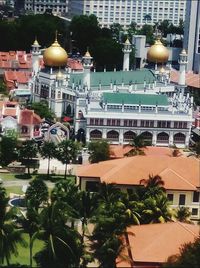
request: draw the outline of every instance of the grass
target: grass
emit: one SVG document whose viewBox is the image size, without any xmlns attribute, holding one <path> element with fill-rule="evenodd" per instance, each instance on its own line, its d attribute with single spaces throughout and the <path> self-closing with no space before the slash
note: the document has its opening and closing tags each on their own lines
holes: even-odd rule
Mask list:
<svg viewBox="0 0 200 268">
<path fill-rule="evenodd" d="M 22 187 L 20 186 L 9 186 L 4 188 L 6 188 L 6 190 L 8 197 L 10 193 L 13 193 L 21 195 L 24 194 L 22 190 Z"/>
<path fill-rule="evenodd" d="M 23 246 L 19 244 L 17 245 L 18 251 L 18 256 L 16 256 L 12 255 L 11 258 L 10 262 L 11 264 L 15 264 L 19 263 L 21 265 L 29 265 L 30 262 L 29 257 L 29 238 L 28 234 L 23 234 L 23 237 L 27 244 L 27 247 L 23 247 Z M 40 240 L 35 240 L 34 244 L 33 245 L 33 256 L 43 248 L 44 244 L 44 242 Z M 33 258 L 33 267 L 36 267 L 36 263 Z"/>
</svg>

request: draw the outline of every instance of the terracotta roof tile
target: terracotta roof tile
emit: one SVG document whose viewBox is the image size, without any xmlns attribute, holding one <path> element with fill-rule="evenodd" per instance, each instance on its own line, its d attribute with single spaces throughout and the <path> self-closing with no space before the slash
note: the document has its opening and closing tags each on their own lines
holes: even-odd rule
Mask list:
<svg viewBox="0 0 200 268">
<path fill-rule="evenodd" d="M 35 114 L 33 110 L 31 110 L 25 109 L 20 112 L 20 117 L 19 124 L 22 125 L 31 125 L 40 124 L 42 121 L 40 117 L 38 116 L 40 115 Z"/>
<path fill-rule="evenodd" d="M 114 160 L 100 162 L 96 164 L 92 164 L 83 166 L 78 169 L 78 176 L 82 177 L 93 178 L 99 178 L 101 182 L 121 184 L 122 185 L 139 185 L 141 179 L 145 179 L 148 178 L 149 174 L 157 175 L 161 175 L 165 183 L 165 188 L 173 190 L 194 190 L 198 187 L 200 187 L 200 163 L 198 159 L 194 158 L 181 157 L 159 156 L 153 156 L 137 156 Z"/>
<path fill-rule="evenodd" d="M 188 72 L 187 74 L 186 72 L 186 84 L 191 87 L 194 87 L 200 89 L 200 75 L 198 74 L 196 74 Z M 172 70 L 171 73 L 171 78 L 170 76 L 171 82 L 178 83 L 179 77 L 179 72 L 175 70 Z"/>
<path fill-rule="evenodd" d="M 143 225 L 137 226 L 133 226 L 127 229 L 128 233 L 131 233 L 135 235 L 128 235 L 128 238 L 131 249 L 132 257 L 134 262 L 153 263 L 162 263 L 166 262 L 171 255 L 175 255 L 180 253 L 180 249 L 183 244 L 191 242 L 194 242 L 195 238 L 197 238 L 199 234 L 199 228 L 197 225 L 187 224 L 176 222 L 172 222 L 174 223 L 154 224 Z M 121 262 L 117 267 L 123 267 L 120 265 L 125 265 L 124 267 L 128 267 L 125 262 Z"/>
</svg>

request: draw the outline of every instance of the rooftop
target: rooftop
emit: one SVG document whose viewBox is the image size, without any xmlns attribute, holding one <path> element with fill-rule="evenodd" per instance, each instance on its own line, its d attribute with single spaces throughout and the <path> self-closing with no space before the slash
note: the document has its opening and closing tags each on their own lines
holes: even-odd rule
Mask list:
<svg viewBox="0 0 200 268">
<path fill-rule="evenodd" d="M 136 226 L 131 226 L 128 230 L 128 241 L 130 246 L 131 252 L 131 256 L 137 268 L 137 263 L 143 263 L 144 266 L 146 262 L 147 263 L 165 263 L 170 256 L 175 255 L 180 253 L 180 248 L 186 243 L 194 242 L 195 238 L 197 238 L 199 234 L 199 227 L 196 225 L 180 223 L 181 222 L 169 222 L 171 223 L 153 224 L 144 225 Z M 124 261 L 119 261 L 116 267 L 133 267 Z"/>
<path fill-rule="evenodd" d="M 140 94 L 122 93 L 103 93 L 103 95 L 102 99 L 105 104 L 105 102 L 108 104 L 133 104 L 140 105 L 138 104 L 145 105 L 154 105 L 167 106 L 169 105 L 168 101 L 167 96 L 163 95 L 149 94 Z"/>
<path fill-rule="evenodd" d="M 147 179 L 151 175 L 160 175 L 165 183 L 165 188 L 169 190 L 187 190 L 194 191 L 198 187 L 200 187 L 200 164 L 199 159 L 194 158 L 182 157 L 163 156 L 157 155 L 148 155 L 146 156 L 136 156 L 113 160 L 104 161 L 99 163 L 86 165 L 79 168 L 77 174 L 79 177 L 83 177 L 88 178 L 88 180 L 96 178 L 102 182 L 111 183 L 115 183 L 119 185 L 140 185 L 140 179 Z"/>
</svg>

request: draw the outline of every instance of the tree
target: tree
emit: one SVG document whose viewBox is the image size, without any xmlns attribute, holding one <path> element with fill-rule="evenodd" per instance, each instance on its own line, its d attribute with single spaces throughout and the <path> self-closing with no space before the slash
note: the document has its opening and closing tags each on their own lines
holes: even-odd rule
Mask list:
<svg viewBox="0 0 200 268">
<path fill-rule="evenodd" d="M 190 219 L 189 219 L 191 215 L 191 213 L 188 207 L 184 207 L 182 206 L 180 207 L 176 210 L 176 212 L 175 217 L 178 221 L 186 223 L 191 223 Z"/>
<path fill-rule="evenodd" d="M 8 199 L 6 194 L 6 190 L 0 184 L 0 263 L 3 264 L 5 259 L 9 268 L 10 266 L 10 261 L 11 254 L 15 254 L 17 256 L 18 252 L 17 251 L 17 243 L 19 243 L 24 246 L 26 246 L 26 244 L 22 238 L 22 230 L 18 229 L 16 229 L 14 218 L 16 213 L 15 208 L 10 208 L 9 210 L 7 209 L 8 203 Z"/>
<path fill-rule="evenodd" d="M 195 268 L 199 267 L 200 259 L 200 253 L 199 255 L 200 249 L 200 237 L 197 237 L 193 243 L 191 242 L 183 245 L 180 250 L 180 254 L 178 254 L 174 256 L 169 257 L 167 263 L 163 266 L 166 268 L 177 268 L 181 267 L 182 268 L 186 268 L 190 267 L 191 268 Z"/>
<path fill-rule="evenodd" d="M 16 149 L 17 145 L 17 139 L 15 137 L 11 137 L 3 136 L 0 143 L 0 156 L 1 162 L 3 166 L 6 166 L 13 161 L 17 159 L 17 153 Z"/>
<path fill-rule="evenodd" d="M 30 182 L 30 186 L 28 187 L 25 195 L 27 203 L 28 201 L 30 205 L 30 206 L 34 208 L 37 211 L 42 204 L 47 202 L 48 200 L 48 189 L 46 185 L 41 179 L 37 178 L 34 179 L 34 180 Z"/>
<path fill-rule="evenodd" d="M 159 31 L 160 30 L 164 37 L 166 37 L 169 32 L 169 28 L 170 24 L 169 20 L 164 20 L 160 22 L 158 26 Z"/>
<path fill-rule="evenodd" d="M 37 212 L 33 206 L 32 208 L 32 204 L 27 200 L 27 205 L 26 209 L 27 209 L 26 213 L 22 212 L 22 210 L 19 216 L 17 216 L 17 221 L 22 227 L 24 231 L 24 232 L 28 233 L 29 237 L 29 245 L 30 263 L 30 267 L 32 267 L 32 261 L 33 255 L 32 248 L 33 250 L 34 234 L 36 234 L 39 230 L 40 224 L 40 220 L 38 210 Z"/>
<path fill-rule="evenodd" d="M 121 44 L 117 43 L 115 39 L 107 38 L 99 37 L 99 38 L 95 40 L 94 44 L 91 47 L 91 53 L 96 63 L 96 69 L 103 70 L 104 66 L 108 70 L 112 70 L 115 68 L 113 67 L 121 68 L 123 56 L 122 48 Z"/>
<path fill-rule="evenodd" d="M 154 43 L 154 30 L 152 26 L 150 25 L 144 24 L 146 25 L 143 25 L 141 29 L 137 32 L 139 33 L 137 34 L 146 35 L 146 42 L 151 45 Z"/>
<path fill-rule="evenodd" d="M 100 141 L 96 141 L 90 142 L 88 146 L 89 155 L 89 161 L 92 163 L 96 163 L 100 161 L 104 161 L 109 159 L 110 158 L 109 145 L 107 142 L 108 141 L 101 140 Z"/>
<path fill-rule="evenodd" d="M 37 156 L 38 148 L 36 144 L 33 140 L 28 140 L 24 142 L 23 142 L 21 147 L 19 149 L 19 158 L 22 159 L 26 160 L 26 165 L 28 169 L 28 174 L 30 174 L 30 163 L 33 158 Z"/>
<path fill-rule="evenodd" d="M 43 249 L 35 255 L 36 263 L 41 267 L 47 267 L 51 268 L 58 267 L 56 268 L 71 267 L 79 267 L 80 261 L 81 256 L 83 251 L 82 249 L 81 238 L 78 232 L 67 225 L 67 220 L 66 214 L 63 209 L 60 208 L 60 204 L 57 202 L 53 202 L 44 208 L 41 213 L 41 225 L 42 229 L 38 233 L 36 237 L 44 241 L 45 245 Z"/>
<path fill-rule="evenodd" d="M 79 50 L 82 54 L 86 51 L 88 46 L 90 46 L 95 43 L 94 42 L 100 35 L 101 30 L 98 24 L 98 21 L 96 16 L 92 14 L 93 15 L 88 16 L 86 15 L 74 16 L 70 24 L 70 30 L 72 33 L 72 40 L 73 38 L 75 44 Z"/>
<path fill-rule="evenodd" d="M 67 172 L 67 164 L 71 163 L 69 162 L 75 160 L 76 160 L 77 155 L 80 148 L 80 145 L 78 143 L 71 140 L 66 140 L 68 139 L 64 140 L 60 143 L 58 145 L 58 152 L 57 156 L 58 160 L 65 164 L 65 177 L 64 177 L 66 180 Z"/>
<path fill-rule="evenodd" d="M 152 176 L 154 175 L 149 175 L 149 177 L 148 179 L 144 179 L 140 180 L 140 184 L 144 185 L 146 193 L 145 192 L 145 197 L 152 196 L 152 197 L 156 195 L 161 193 L 161 194 L 165 192 L 164 183 L 164 182 L 160 176 L 158 175 Z"/>
<path fill-rule="evenodd" d="M 52 120 L 55 116 L 51 110 L 50 110 L 46 101 L 40 101 L 42 102 L 31 103 L 33 104 L 28 104 L 28 107 L 27 108 L 34 110 L 34 112 L 40 116 L 42 118 L 43 118 L 47 119 Z"/>
<path fill-rule="evenodd" d="M 50 166 L 50 162 L 52 158 L 56 158 L 57 156 L 57 149 L 55 143 L 51 141 L 45 141 L 40 148 L 41 157 L 42 156 L 45 160 L 47 157 L 48 161 L 47 174 L 47 179 L 49 179 Z"/>
<path fill-rule="evenodd" d="M 132 153 L 131 151 L 131 154 L 138 155 L 143 155 L 145 154 L 143 150 L 145 148 L 146 148 L 144 139 L 143 139 L 142 135 L 136 135 L 133 139 L 132 143 L 131 141 L 131 145 L 134 149 Z"/>
<path fill-rule="evenodd" d="M 155 195 L 155 197 L 149 197 L 147 198 L 143 201 L 144 205 L 144 206 L 141 212 L 142 216 L 141 217 L 141 223 L 145 224 L 152 223 L 163 223 L 169 221 L 171 221 L 172 214 L 169 209 L 169 204 L 170 204 L 166 196 L 167 195 L 162 194 L 164 195 L 158 194 L 160 195 Z"/>
<path fill-rule="evenodd" d="M 115 40 L 119 40 L 120 36 L 120 31 L 121 33 L 123 31 L 123 27 L 118 23 L 114 23 L 110 26 L 111 34 L 112 32 L 112 36 Z"/>
</svg>

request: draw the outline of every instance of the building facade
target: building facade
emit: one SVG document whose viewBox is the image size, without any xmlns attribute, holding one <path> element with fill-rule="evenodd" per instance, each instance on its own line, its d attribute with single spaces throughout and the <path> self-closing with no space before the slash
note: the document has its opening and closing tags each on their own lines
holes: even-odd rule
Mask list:
<svg viewBox="0 0 200 268">
<path fill-rule="evenodd" d="M 189 0 L 187 1 L 186 16 L 184 31 L 184 48 L 187 50 L 188 54 L 188 61 L 187 70 L 190 71 L 192 70 L 196 73 L 200 73 L 200 1 L 196 0 L 191 1 Z"/>
<path fill-rule="evenodd" d="M 131 24 L 131 22 L 136 22 L 140 26 L 146 23 L 153 24 L 159 21 L 168 20 L 175 25 L 178 25 L 180 19 L 185 19 L 186 0 L 167 0 L 163 1 L 157 0 L 75 0 L 69 0 L 69 13 L 72 15 L 82 15 L 80 14 L 88 15 L 92 14 L 96 15 L 99 20 L 100 25 L 103 27 L 108 27 L 114 23 L 118 23 L 125 27 Z"/>
<path fill-rule="evenodd" d="M 51 12 L 54 14 L 61 15 L 66 14 L 68 11 L 68 0 L 50 0 L 52 1 L 46 0 L 42 0 L 44 1 L 38 0 L 25 0 L 24 3 L 24 8 L 26 12 L 34 12 L 34 14 L 41 14 L 47 12 L 45 11 Z"/>
</svg>

